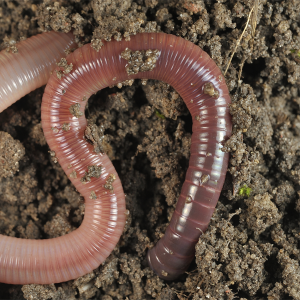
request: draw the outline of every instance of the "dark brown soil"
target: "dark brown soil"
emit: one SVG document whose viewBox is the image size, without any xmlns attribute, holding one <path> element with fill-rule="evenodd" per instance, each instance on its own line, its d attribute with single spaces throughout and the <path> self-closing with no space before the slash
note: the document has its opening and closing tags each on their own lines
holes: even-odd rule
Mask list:
<svg viewBox="0 0 300 300">
<path fill-rule="evenodd" d="M 105 263 L 91 273 L 74 281 L 52 285 L 31 285 L 19 286 L 0 284 L 0 299 L 26 300 L 59 299 L 100 299 L 104 300 L 179 299 L 266 299 L 271 300 L 300 299 L 300 101 L 300 0 L 259 0 L 256 12 L 257 24 L 254 36 L 252 23 L 248 26 L 225 77 L 232 97 L 233 134 L 223 148 L 232 153 L 225 185 L 210 226 L 196 246 L 196 257 L 187 274 L 173 282 L 166 282 L 158 278 L 145 264 L 146 252 L 163 234 L 173 212 L 188 164 L 191 129 L 191 118 L 180 96 L 167 84 L 155 81 L 136 81 L 130 86 L 108 88 L 90 98 L 86 112 L 90 124 L 95 124 L 105 135 L 105 146 L 122 180 L 129 212 L 128 221 L 120 242 Z M 16 42 L 46 30 L 73 31 L 81 45 L 90 42 L 96 50 L 101 47 L 101 40 L 121 39 L 142 31 L 161 31 L 183 37 L 204 48 L 224 72 L 237 40 L 241 35 L 254 2 L 253 0 L 73 0 L 47 1 L 29 0 L 1 0 L 0 5 L 0 39 L 3 47 L 15 52 Z M 81 224 L 85 204 L 58 164 L 53 162 L 41 129 L 40 109 L 44 86 L 26 96 L 0 114 L 0 156 L 2 165 L 0 171 L 0 232 L 5 235 L 27 238 L 50 238 L 66 234 Z M 239 69 L 244 61 L 240 81 Z"/>
</svg>

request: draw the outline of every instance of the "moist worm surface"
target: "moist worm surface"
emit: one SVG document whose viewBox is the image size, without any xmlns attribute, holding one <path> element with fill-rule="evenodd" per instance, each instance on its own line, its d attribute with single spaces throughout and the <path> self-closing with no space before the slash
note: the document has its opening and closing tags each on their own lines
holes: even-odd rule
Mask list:
<svg viewBox="0 0 300 300">
<path fill-rule="evenodd" d="M 172 85 L 182 97 L 192 115 L 193 123 L 190 159 L 185 181 L 173 216 L 164 236 L 147 255 L 149 265 L 162 278 L 171 280 L 176 278 L 187 269 L 194 256 L 195 245 L 201 234 L 206 230 L 218 200 L 225 178 L 228 162 L 228 155 L 220 150 L 222 142 L 231 135 L 231 122 L 228 106 L 230 99 L 223 75 L 212 59 L 200 48 L 181 38 L 162 33 L 142 33 L 131 37 L 130 41 L 120 41 L 104 42 L 104 46 L 97 52 L 88 45 L 81 47 L 67 57 L 68 64 L 73 63 L 72 71 L 59 79 L 54 71 L 50 78 L 44 93 L 42 107 L 42 125 L 47 142 L 64 170 L 76 188 L 85 199 L 85 215 L 81 226 L 76 230 L 62 237 L 46 240 L 25 240 L 0 235 L 0 282 L 20 284 L 35 283 L 55 283 L 77 278 L 97 268 L 109 255 L 117 243 L 122 233 L 126 218 L 124 192 L 119 178 L 107 155 L 93 152 L 93 147 L 83 138 L 87 122 L 84 115 L 85 104 L 90 95 L 101 89 L 129 79 L 157 79 Z M 120 56 L 127 47 L 133 51 L 142 50 L 160 50 L 154 70 L 130 75 L 126 71 L 127 61 Z M 106 188 L 109 181 L 113 189 Z M 11 104 L 2 105 L 2 110 Z M 35 57 L 42 54 L 36 52 Z"/>
</svg>

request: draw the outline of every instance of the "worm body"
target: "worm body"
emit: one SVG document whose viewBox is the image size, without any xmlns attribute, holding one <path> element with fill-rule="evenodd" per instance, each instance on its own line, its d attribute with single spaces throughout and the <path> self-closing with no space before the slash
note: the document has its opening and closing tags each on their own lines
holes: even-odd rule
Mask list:
<svg viewBox="0 0 300 300">
<path fill-rule="evenodd" d="M 120 180 L 112 164 L 106 154 L 95 154 L 92 146 L 84 138 L 84 132 L 87 124 L 84 114 L 85 101 L 92 94 L 103 88 L 130 79 L 157 79 L 168 83 L 174 87 L 184 100 L 193 118 L 193 129 L 189 167 L 175 211 L 164 236 L 148 254 L 149 265 L 161 278 L 174 279 L 186 270 L 194 256 L 194 247 L 199 237 L 207 228 L 220 194 L 224 182 L 228 161 L 228 154 L 223 153 L 220 149 L 225 138 L 231 134 L 231 122 L 228 106 L 230 99 L 224 78 L 216 65 L 204 51 L 190 42 L 174 36 L 162 33 L 143 33 L 131 37 L 130 41 L 106 42 L 98 53 L 88 45 L 81 47 L 67 57 L 68 64 L 73 63 L 73 70 L 59 80 L 54 72 L 49 80 L 44 93 L 42 107 L 42 124 L 45 136 L 51 150 L 55 152 L 58 161 L 76 188 L 85 199 L 85 215 L 82 225 L 76 230 L 65 236 L 48 240 L 24 240 L 4 236 L 0 236 L 0 282 L 24 284 L 29 283 L 52 283 L 70 280 L 90 272 L 101 264 L 111 252 L 120 238 L 126 219 L 124 194 Z M 153 70 L 130 75 L 126 71 L 127 61 L 120 56 L 127 47 L 133 51 L 153 49 L 159 50 L 160 54 Z"/>
<path fill-rule="evenodd" d="M 1 112 L 16 101 L 30 92 L 46 84 L 54 67 L 59 59 L 66 56 L 65 51 L 77 47 L 74 41 L 74 36 L 70 33 L 47 32 L 30 38 L 17 44 L 18 53 L 11 53 L 4 51 L 0 51 L 0 112 Z"/>
</svg>

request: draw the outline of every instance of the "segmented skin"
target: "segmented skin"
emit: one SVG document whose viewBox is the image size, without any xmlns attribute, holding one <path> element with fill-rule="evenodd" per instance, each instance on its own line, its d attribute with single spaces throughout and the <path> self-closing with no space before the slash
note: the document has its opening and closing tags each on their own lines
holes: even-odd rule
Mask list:
<svg viewBox="0 0 300 300">
<path fill-rule="evenodd" d="M 46 84 L 58 60 L 62 57 L 66 56 L 65 50 L 77 48 L 73 34 L 60 33 L 52 31 L 34 36 L 17 44 L 18 53 L 11 53 L 4 50 L 0 52 L 0 113 L 2 111 L 30 92 Z"/>
<path fill-rule="evenodd" d="M 190 162 L 174 214 L 164 236 L 147 254 L 149 265 L 161 278 L 172 280 L 185 272 L 194 257 L 195 245 L 202 233 L 206 230 L 218 200 L 224 181 L 228 163 L 228 154 L 221 151 L 222 142 L 231 135 L 231 121 L 229 110 L 230 97 L 222 73 L 208 54 L 190 42 L 178 37 L 162 33 L 143 33 L 131 36 L 130 41 L 106 41 L 98 53 L 88 45 L 81 47 L 67 57 L 68 64 L 73 63 L 73 70 L 58 80 L 55 71 L 49 80 L 44 93 L 42 105 L 42 124 L 44 133 L 50 149 L 55 152 L 58 161 L 78 191 L 85 199 L 85 215 L 81 226 L 76 230 L 62 237 L 46 240 L 25 240 L 0 235 L 0 282 L 20 284 L 35 283 L 55 283 L 74 279 L 91 271 L 100 265 L 112 251 L 120 238 L 126 221 L 125 198 L 120 180 L 112 164 L 106 154 L 95 154 L 92 146 L 83 138 L 87 122 L 84 115 L 85 100 L 92 94 L 104 88 L 129 79 L 157 79 L 172 85 L 184 100 L 192 116 L 193 121 Z M 125 69 L 127 61 L 120 57 L 126 47 L 134 51 L 139 50 L 160 49 L 160 55 L 153 70 L 129 76 Z M 100 178 L 92 177 L 90 181 L 82 183 L 81 179 L 91 166 L 101 167 Z M 110 175 L 115 175 L 113 190 L 108 190 L 105 185 Z M 82 114 L 72 115 L 69 108 L 76 104 Z M 211 96 L 205 91 L 208 83 L 218 94 Z M 62 129 L 65 123 L 70 127 L 67 131 Z M 33 57 L 40 56 L 38 51 Z"/>
</svg>

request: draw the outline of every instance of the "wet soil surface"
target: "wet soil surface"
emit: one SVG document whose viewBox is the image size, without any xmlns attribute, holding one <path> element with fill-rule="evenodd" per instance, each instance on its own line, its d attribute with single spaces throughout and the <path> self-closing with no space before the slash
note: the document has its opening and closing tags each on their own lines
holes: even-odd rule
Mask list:
<svg viewBox="0 0 300 300">
<path fill-rule="evenodd" d="M 271 1 L 227 0 L 164 0 L 67 0 L 55 1 L 19 0 L 15 1 L 1 0 L 0 5 L 0 38 L 3 48 L 13 52 L 18 51 L 16 42 L 44 31 L 54 30 L 67 32 L 73 30 L 80 45 L 91 42 L 94 49 L 100 49 L 103 40 L 128 38 L 138 32 L 164 32 L 183 37 L 205 49 L 224 73 L 230 57 L 244 29 L 251 10 L 253 15 L 236 50 L 225 77 L 232 97 L 233 134 L 223 147 L 231 156 L 226 182 L 209 228 L 197 243 L 195 260 L 186 274 L 171 283 L 159 279 L 145 264 L 145 254 L 163 234 L 173 212 L 188 164 L 192 120 L 181 98 L 171 86 L 159 81 L 136 81 L 128 86 L 108 88 L 92 96 L 88 103 L 86 114 L 96 136 L 100 136 L 108 153 L 114 164 L 123 184 L 129 216 L 120 242 L 105 263 L 91 273 L 76 280 L 59 284 L 19 286 L 0 284 L 0 299 L 101 299 L 106 300 L 133 299 L 195 299 L 300 299 L 300 102 L 300 0 Z M 26 96 L 0 114 L 0 232 L 5 235 L 32 239 L 58 237 L 79 227 L 84 213 L 84 200 L 76 191 L 60 167 L 51 156 L 41 129 L 40 109 L 44 86 Z"/>
</svg>

